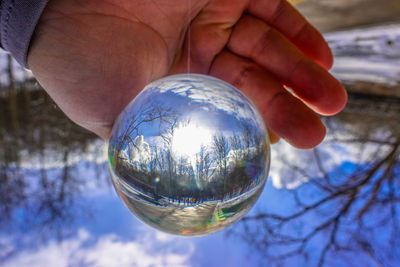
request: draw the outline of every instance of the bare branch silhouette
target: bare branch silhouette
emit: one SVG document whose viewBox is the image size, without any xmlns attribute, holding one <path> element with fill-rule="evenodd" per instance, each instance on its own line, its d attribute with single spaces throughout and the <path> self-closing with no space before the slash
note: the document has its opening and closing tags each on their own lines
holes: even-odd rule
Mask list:
<svg viewBox="0 0 400 267">
<path fill-rule="evenodd" d="M 358 114 L 345 113 L 337 118 L 332 118 L 328 124 L 332 127 L 331 131 L 341 131 L 341 135 L 349 138 L 338 137 L 328 138 L 327 146 L 352 145 L 355 161 L 340 165 L 326 165 L 328 155 L 323 147 L 315 149 L 306 155 L 310 156 L 304 165 L 288 160 L 282 155 L 281 159 L 286 167 L 286 175 L 296 177 L 309 177 L 298 187 L 290 190 L 284 189 L 290 195 L 296 208 L 288 214 L 284 215 L 267 211 L 260 211 L 253 215 L 244 218 L 237 230 L 232 230 L 232 234 L 238 234 L 250 245 L 269 259 L 279 264 L 285 265 L 294 260 L 318 266 L 324 266 L 339 259 L 338 256 L 348 253 L 365 253 L 365 258 L 379 265 L 385 266 L 389 256 L 391 257 L 400 251 L 400 244 L 396 241 L 400 235 L 398 207 L 400 192 L 400 128 L 397 120 L 379 119 L 369 116 L 363 117 Z M 380 235 L 378 231 L 390 232 L 386 239 L 389 246 L 381 249 L 393 251 L 384 257 L 377 254 Z M 368 237 L 360 238 L 360 233 L 368 233 Z M 319 249 L 315 251 L 309 250 L 318 244 Z M 396 257 L 392 262 L 397 262 L 400 258 Z M 382 139 L 383 132 L 387 139 Z"/>
</svg>

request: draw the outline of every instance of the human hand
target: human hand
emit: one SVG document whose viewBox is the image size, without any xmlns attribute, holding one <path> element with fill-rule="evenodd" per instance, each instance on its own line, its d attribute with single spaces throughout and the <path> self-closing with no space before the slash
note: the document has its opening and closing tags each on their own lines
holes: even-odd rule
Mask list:
<svg viewBox="0 0 400 267">
<path fill-rule="evenodd" d="M 283 0 L 132 0 L 128 1 L 106 0 L 51 0 L 44 12 L 37 27 L 28 58 L 28 63 L 34 75 L 64 112 L 77 123 L 104 138 L 109 138 L 114 121 L 126 105 L 151 81 L 173 73 L 188 72 L 190 60 L 190 72 L 208 74 L 222 79 L 232 84 L 245 93 L 258 107 L 271 133 L 271 141 L 277 141 L 279 135 L 298 148 L 311 148 L 320 143 L 325 135 L 325 129 L 317 114 L 332 115 L 340 111 L 346 103 L 346 93 L 342 86 L 326 71 L 332 66 L 332 55 L 321 35 L 289 4 Z M 296 97 L 283 88 L 282 84 L 291 88 Z M 186 34 L 190 24 L 190 35 Z"/>
</svg>

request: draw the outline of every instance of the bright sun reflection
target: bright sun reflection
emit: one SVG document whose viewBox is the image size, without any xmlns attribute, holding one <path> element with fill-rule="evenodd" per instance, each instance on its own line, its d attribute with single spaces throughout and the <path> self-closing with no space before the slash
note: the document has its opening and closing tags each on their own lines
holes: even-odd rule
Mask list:
<svg viewBox="0 0 400 267">
<path fill-rule="evenodd" d="M 207 128 L 196 125 L 189 124 L 178 128 L 174 129 L 174 132 L 172 140 L 172 149 L 175 155 L 182 157 L 186 157 L 189 161 L 194 162 L 196 154 L 200 152 L 202 146 L 206 146 L 210 144 L 212 140 L 212 135 L 211 131 Z"/>
</svg>

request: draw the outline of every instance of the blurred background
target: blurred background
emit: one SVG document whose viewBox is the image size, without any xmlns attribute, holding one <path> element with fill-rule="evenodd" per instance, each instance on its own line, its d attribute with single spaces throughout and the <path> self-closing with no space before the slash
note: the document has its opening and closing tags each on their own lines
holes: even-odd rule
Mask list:
<svg viewBox="0 0 400 267">
<path fill-rule="evenodd" d="M 324 143 L 312 151 L 295 150 L 282 141 L 272 147 L 272 160 L 270 176 L 265 189 L 257 204 L 243 220 L 222 232 L 204 238 L 180 238 L 157 232 L 134 218 L 118 198 L 110 182 L 106 154 L 106 144 L 94 135 L 72 123 L 56 106 L 29 72 L 22 69 L 5 53 L 0 53 L 0 266 L 340 266 L 400 266 L 400 35 L 400 0 L 310 0 L 297 4 L 298 8 L 325 36 L 335 55 L 332 74 L 342 81 L 349 92 L 349 102 L 345 110 L 337 116 L 324 119 L 329 133 Z"/>
</svg>

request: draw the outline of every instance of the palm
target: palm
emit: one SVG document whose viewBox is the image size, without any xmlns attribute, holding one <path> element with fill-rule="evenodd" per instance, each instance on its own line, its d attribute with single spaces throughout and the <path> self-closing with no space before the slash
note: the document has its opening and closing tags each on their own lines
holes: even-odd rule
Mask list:
<svg viewBox="0 0 400 267">
<path fill-rule="evenodd" d="M 117 5 L 111 1 L 88 1 L 52 0 L 41 20 L 28 59 L 31 68 L 37 78 L 68 116 L 78 123 L 105 138 L 109 136 L 110 130 L 115 119 L 128 102 L 148 83 L 167 74 L 191 71 L 217 76 L 235 85 L 252 99 L 262 112 L 268 127 L 298 147 L 311 147 L 319 143 L 324 134 L 324 130 L 317 116 L 299 100 L 283 89 L 282 83 L 293 88 L 298 97 L 319 113 L 330 114 L 338 111 L 344 106 L 345 96 L 342 88 L 323 68 L 311 61 L 309 57 L 326 66 L 331 64 L 329 51 L 319 35 L 311 30 L 303 32 L 310 40 L 306 40 L 291 27 L 287 27 L 275 13 L 274 0 L 191 0 L 196 4 L 190 5 L 188 0 L 123 1 Z M 320 96 L 311 89 L 323 84 L 329 89 Z M 308 57 L 304 56 L 286 37 L 292 40 Z M 283 10 L 294 11 L 284 4 Z M 190 39 L 186 32 L 190 23 Z M 300 20 L 297 12 L 294 16 L 294 20 Z M 264 12 L 259 14 L 260 7 L 265 7 Z M 269 30 L 269 23 L 277 30 Z"/>
</svg>

